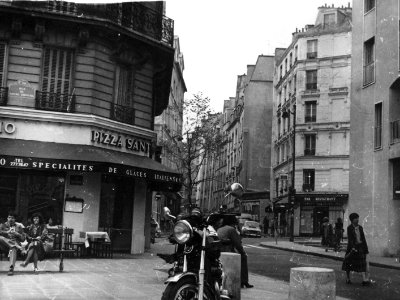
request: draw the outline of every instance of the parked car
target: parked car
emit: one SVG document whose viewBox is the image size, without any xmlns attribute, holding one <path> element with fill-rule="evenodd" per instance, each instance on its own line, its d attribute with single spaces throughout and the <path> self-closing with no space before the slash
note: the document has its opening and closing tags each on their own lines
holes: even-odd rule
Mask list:
<svg viewBox="0 0 400 300">
<path fill-rule="evenodd" d="M 241 235 L 244 236 L 248 236 L 261 237 L 261 232 L 260 225 L 258 222 L 252 221 L 245 221 L 241 229 Z"/>
</svg>

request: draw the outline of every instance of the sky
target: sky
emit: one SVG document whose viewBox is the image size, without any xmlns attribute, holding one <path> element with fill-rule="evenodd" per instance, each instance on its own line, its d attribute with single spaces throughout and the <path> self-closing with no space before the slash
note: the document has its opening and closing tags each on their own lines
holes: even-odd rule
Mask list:
<svg viewBox="0 0 400 300">
<path fill-rule="evenodd" d="M 216 112 L 223 110 L 223 101 L 235 96 L 237 76 L 246 73 L 247 65 L 255 64 L 259 55 L 273 55 L 275 48 L 285 48 L 290 45 L 292 38 L 292 33 L 308 24 L 314 24 L 319 7 L 324 5 L 347 6 L 350 1 L 303 0 L 248 0 L 244 1 L 232 0 L 166 0 L 166 16 L 174 20 L 174 34 L 179 36 L 181 51 L 184 57 L 185 69 L 183 73 L 187 90 L 185 97 L 190 99 L 193 95 L 200 92 L 211 99 L 211 106 Z"/>
</svg>

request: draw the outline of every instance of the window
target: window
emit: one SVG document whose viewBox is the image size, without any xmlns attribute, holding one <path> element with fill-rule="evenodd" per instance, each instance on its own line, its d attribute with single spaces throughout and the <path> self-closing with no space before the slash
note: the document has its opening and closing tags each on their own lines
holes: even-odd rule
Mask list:
<svg viewBox="0 0 400 300">
<path fill-rule="evenodd" d="M 122 106 L 129 107 L 133 107 L 133 102 L 135 75 L 133 69 L 122 65 L 117 66 L 116 78 L 116 82 L 115 103 Z"/>
<path fill-rule="evenodd" d="M 296 62 L 298 58 L 298 47 L 296 44 L 295 48 L 294 61 Z"/>
<path fill-rule="evenodd" d="M 315 179 L 315 170 L 313 169 L 304 169 L 303 172 L 303 191 L 307 192 L 314 191 Z"/>
<path fill-rule="evenodd" d="M 276 197 L 280 196 L 279 195 L 279 178 L 275 178 L 275 187 Z"/>
<path fill-rule="evenodd" d="M 6 59 L 5 51 L 6 45 L 1 43 L 0 44 L 0 87 L 4 86 L 3 85 L 5 68 L 5 57 Z"/>
<path fill-rule="evenodd" d="M 70 92 L 71 76 L 72 67 L 73 61 L 73 51 L 65 49 L 45 48 L 43 52 L 42 84 L 42 91 L 44 92 L 62 94 L 67 94 Z"/>
<path fill-rule="evenodd" d="M 293 80 L 293 92 L 295 95 L 296 91 L 297 77 L 297 75 L 294 75 Z"/>
<path fill-rule="evenodd" d="M 310 101 L 305 103 L 305 123 L 316 122 L 316 111 L 317 105 L 316 101 Z"/>
<path fill-rule="evenodd" d="M 286 57 L 285 62 L 285 72 L 289 71 L 288 70 L 288 67 L 287 69 L 288 65 L 288 61 Z"/>
<path fill-rule="evenodd" d="M 364 85 L 370 84 L 371 83 L 375 81 L 375 61 L 374 63 L 375 55 L 374 38 L 371 38 L 371 39 L 365 42 L 364 45 L 364 82 L 363 80 Z"/>
<path fill-rule="evenodd" d="M 280 79 L 282 79 L 283 75 L 282 68 L 282 64 L 280 67 Z"/>
<path fill-rule="evenodd" d="M 365 0 L 365 10 L 363 11 L 367 12 L 374 8 L 375 8 L 375 0 Z"/>
<path fill-rule="evenodd" d="M 278 139 L 280 137 L 281 133 L 281 121 L 282 120 L 278 119 L 278 123 L 277 126 L 278 124 L 277 128 L 278 134 Z"/>
<path fill-rule="evenodd" d="M 289 63 L 290 69 L 292 67 L 293 59 L 293 55 L 291 51 L 289 58 Z"/>
<path fill-rule="evenodd" d="M 317 50 L 318 40 L 308 40 L 307 43 L 307 59 L 313 59 L 317 58 Z"/>
<path fill-rule="evenodd" d="M 335 25 L 336 21 L 335 23 L 335 14 L 333 13 L 329 13 L 331 14 L 325 14 L 324 17 L 324 27 L 329 27 Z"/>
<path fill-rule="evenodd" d="M 309 70 L 311 71 L 306 71 L 306 90 L 316 90 L 317 88 L 317 70 Z"/>
<path fill-rule="evenodd" d="M 308 134 L 310 135 L 305 135 L 305 144 L 304 155 L 315 155 L 316 141 L 316 135 L 314 134 Z"/>
<path fill-rule="evenodd" d="M 376 149 L 380 149 L 382 146 L 382 103 L 379 103 L 375 105 L 375 115 L 374 134 L 374 148 Z"/>
</svg>

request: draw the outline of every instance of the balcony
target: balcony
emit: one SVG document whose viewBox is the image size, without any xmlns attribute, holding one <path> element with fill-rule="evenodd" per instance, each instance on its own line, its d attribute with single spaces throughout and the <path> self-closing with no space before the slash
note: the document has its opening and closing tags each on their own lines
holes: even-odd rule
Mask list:
<svg viewBox="0 0 400 300">
<path fill-rule="evenodd" d="M 110 115 L 111 119 L 116 121 L 132 125 L 136 124 L 135 123 L 135 112 L 134 108 L 115 104 L 112 104 Z"/>
<path fill-rule="evenodd" d="M 71 113 L 75 111 L 75 95 L 46 92 L 40 91 L 36 91 L 35 108 L 39 110 L 53 111 L 62 112 L 71 112 Z"/>
<path fill-rule="evenodd" d="M 305 156 L 310 155 L 315 155 L 315 149 L 306 149 L 305 148 L 304 153 Z"/>
<path fill-rule="evenodd" d="M 373 83 L 375 80 L 375 61 L 364 66 L 364 71 L 363 84 L 366 85 Z"/>
<path fill-rule="evenodd" d="M 307 59 L 316 59 L 317 57 L 317 52 L 308 52 L 307 55 Z"/>
<path fill-rule="evenodd" d="M 102 4 L 92 5 L 94 4 L 81 4 L 64 1 L 11 1 L 13 2 L 0 5 L 4 5 L 21 8 L 31 11 L 47 11 L 54 14 L 60 14 L 77 17 L 81 20 L 86 18 L 89 19 L 97 18 L 105 20 L 133 31 L 138 32 L 147 36 L 170 46 L 173 46 L 174 32 L 174 21 L 158 12 L 140 3 L 134 2 L 124 3 Z"/>
<path fill-rule="evenodd" d="M 8 95 L 8 88 L 6 87 L 0 87 L 0 106 L 5 106 L 7 105 Z"/>
</svg>

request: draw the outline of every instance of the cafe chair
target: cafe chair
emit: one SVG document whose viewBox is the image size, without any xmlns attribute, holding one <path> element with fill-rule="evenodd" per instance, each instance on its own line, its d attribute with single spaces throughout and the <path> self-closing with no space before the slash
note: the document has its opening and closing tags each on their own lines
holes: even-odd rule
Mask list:
<svg viewBox="0 0 400 300">
<path fill-rule="evenodd" d="M 105 241 L 105 238 L 96 238 L 91 244 L 93 257 L 94 255 L 95 257 L 108 258 L 112 258 L 113 256 L 112 243 L 110 242 Z"/>
</svg>

